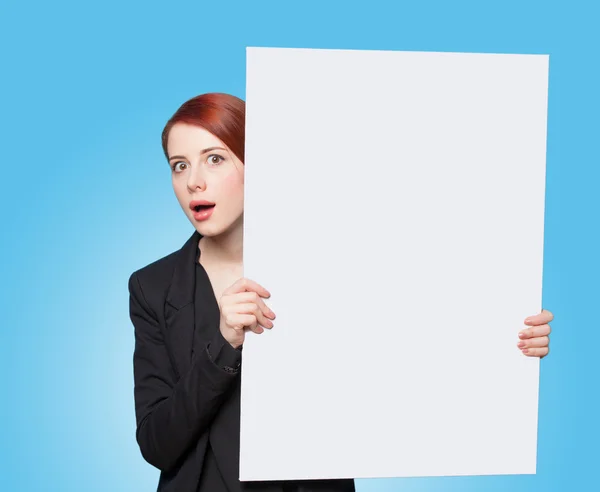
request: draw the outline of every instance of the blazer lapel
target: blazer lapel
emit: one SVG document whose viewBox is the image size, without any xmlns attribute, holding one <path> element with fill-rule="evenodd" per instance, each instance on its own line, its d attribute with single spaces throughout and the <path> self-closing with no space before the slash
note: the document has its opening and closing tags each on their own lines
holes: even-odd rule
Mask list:
<svg viewBox="0 0 600 492">
<path fill-rule="evenodd" d="M 169 289 L 166 297 L 165 310 L 165 321 L 167 342 L 174 358 L 176 370 L 181 378 L 190 368 L 193 351 L 194 334 L 197 329 L 196 322 L 194 297 L 195 293 L 195 277 L 196 273 L 195 266 L 198 244 L 201 235 L 196 230 L 177 253 L 174 271 Z"/>
</svg>

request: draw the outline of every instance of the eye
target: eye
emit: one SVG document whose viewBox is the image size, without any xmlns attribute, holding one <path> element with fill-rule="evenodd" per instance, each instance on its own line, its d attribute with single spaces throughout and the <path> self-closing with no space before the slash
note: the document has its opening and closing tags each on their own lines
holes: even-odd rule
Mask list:
<svg viewBox="0 0 600 492">
<path fill-rule="evenodd" d="M 173 171 L 178 172 L 179 172 L 182 170 L 180 166 L 181 165 L 187 166 L 187 163 L 183 161 L 179 161 L 174 163 L 173 163 L 171 167 Z"/>
<path fill-rule="evenodd" d="M 217 154 L 210 154 L 207 159 L 207 163 L 214 166 L 219 165 L 222 161 L 226 160 L 223 157 Z"/>
</svg>

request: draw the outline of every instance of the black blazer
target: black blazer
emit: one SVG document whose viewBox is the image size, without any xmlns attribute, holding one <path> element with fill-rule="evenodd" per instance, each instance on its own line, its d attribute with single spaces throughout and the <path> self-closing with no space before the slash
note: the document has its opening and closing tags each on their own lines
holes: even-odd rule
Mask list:
<svg viewBox="0 0 600 492">
<path fill-rule="evenodd" d="M 202 267 L 197 267 L 199 233 L 195 231 L 182 248 L 134 272 L 129 278 L 130 316 L 135 331 L 134 372 L 134 390 L 136 421 L 136 438 L 144 459 L 161 471 L 157 490 L 161 492 L 197 492 L 201 477 L 207 490 L 237 492 L 247 490 L 274 492 L 292 490 L 300 492 L 353 492 L 355 487 L 352 479 L 287 482 L 239 482 L 240 371 L 225 364 L 233 349 L 223 338 L 219 329 L 219 310 L 210 282 Z M 222 480 L 213 484 L 209 469 L 219 469 Z M 203 274 L 199 277 L 201 284 L 196 285 L 196 268 Z M 198 302 L 197 292 L 204 301 Z"/>
</svg>

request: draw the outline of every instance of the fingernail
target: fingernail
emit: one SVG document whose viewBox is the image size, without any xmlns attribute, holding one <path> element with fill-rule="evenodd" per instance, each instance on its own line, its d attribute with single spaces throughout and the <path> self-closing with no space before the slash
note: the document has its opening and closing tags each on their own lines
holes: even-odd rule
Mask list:
<svg viewBox="0 0 600 492">
<path fill-rule="evenodd" d="M 527 349 L 522 349 L 522 353 L 524 354 L 528 354 L 529 352 L 529 350 Z"/>
<path fill-rule="evenodd" d="M 519 338 L 524 339 L 526 335 L 524 334 L 526 333 L 520 332 L 519 334 Z"/>
<path fill-rule="evenodd" d="M 532 318 L 529 317 L 525 319 L 525 323 L 528 324 L 530 324 L 532 322 Z"/>
<path fill-rule="evenodd" d="M 522 349 L 523 348 L 524 348 L 526 344 L 524 343 L 526 342 L 519 342 L 518 345 L 518 347 Z"/>
</svg>

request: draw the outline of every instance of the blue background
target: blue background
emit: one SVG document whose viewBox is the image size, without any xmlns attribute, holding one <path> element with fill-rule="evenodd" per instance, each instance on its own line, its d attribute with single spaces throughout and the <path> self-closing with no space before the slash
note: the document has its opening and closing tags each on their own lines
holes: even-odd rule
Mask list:
<svg viewBox="0 0 600 492">
<path fill-rule="evenodd" d="M 0 456 L 0 491 L 155 491 L 158 472 L 143 461 L 135 444 L 132 381 L 133 330 L 128 317 L 127 278 L 132 271 L 180 247 L 193 230 L 173 196 L 169 170 L 160 149 L 160 133 L 166 120 L 182 102 L 199 93 L 217 91 L 245 97 L 245 46 L 260 46 L 550 54 L 550 65 L 544 306 L 555 313 L 551 355 L 541 363 L 538 475 L 532 476 L 357 480 L 358 491 L 600 491 L 598 476 L 592 471 L 600 460 L 598 377 L 599 232 L 599 58 L 598 12 L 591 2 L 383 2 L 377 1 L 219 2 L 174 3 L 160 2 L 5 2 L 0 6 L 1 208 L 2 220 L 0 361 L 2 378 Z"/>
</svg>

